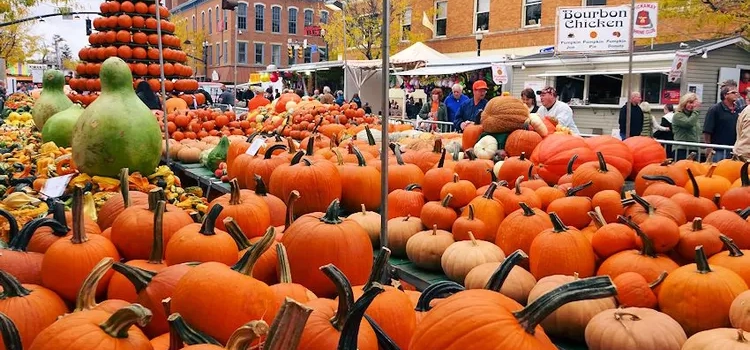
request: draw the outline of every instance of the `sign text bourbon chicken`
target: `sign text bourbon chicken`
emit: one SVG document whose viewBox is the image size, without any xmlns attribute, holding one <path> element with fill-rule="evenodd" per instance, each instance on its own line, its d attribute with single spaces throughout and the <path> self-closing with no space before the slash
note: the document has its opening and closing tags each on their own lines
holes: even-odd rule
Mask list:
<svg viewBox="0 0 750 350">
<path fill-rule="evenodd" d="M 559 7 L 557 15 L 556 42 L 556 51 L 569 53 L 578 52 L 601 52 L 628 51 L 630 39 L 628 33 L 630 29 L 630 6 L 602 6 L 600 7 Z"/>
</svg>

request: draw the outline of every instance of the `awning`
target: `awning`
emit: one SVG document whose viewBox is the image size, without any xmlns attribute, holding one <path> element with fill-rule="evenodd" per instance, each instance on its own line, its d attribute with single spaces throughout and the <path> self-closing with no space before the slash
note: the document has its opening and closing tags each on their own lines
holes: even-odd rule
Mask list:
<svg viewBox="0 0 750 350">
<path fill-rule="evenodd" d="M 628 69 L 610 69 L 608 70 L 577 70 L 555 71 L 545 71 L 544 73 L 531 75 L 535 77 L 548 77 L 565 76 L 588 75 L 615 75 L 628 74 Z M 658 68 L 634 68 L 632 71 L 633 74 L 653 73 L 666 73 L 670 71 L 671 67 L 662 67 Z"/>
<path fill-rule="evenodd" d="M 421 42 L 416 42 L 416 43 L 392 56 L 389 58 L 390 64 L 404 64 L 418 62 L 429 62 L 442 59 L 448 59 L 448 57 Z"/>
<path fill-rule="evenodd" d="M 473 65 L 456 65 L 436 66 L 432 66 L 424 67 L 412 70 L 395 73 L 395 75 L 408 76 L 418 76 L 441 75 L 448 75 L 460 73 L 477 70 L 490 67 L 490 64 L 477 64 Z"/>
</svg>

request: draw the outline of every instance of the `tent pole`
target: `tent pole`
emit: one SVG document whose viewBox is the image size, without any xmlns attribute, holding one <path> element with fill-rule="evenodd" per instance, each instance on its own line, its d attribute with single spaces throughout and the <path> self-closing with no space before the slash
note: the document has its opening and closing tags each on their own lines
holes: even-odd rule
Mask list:
<svg viewBox="0 0 750 350">
<path fill-rule="evenodd" d="M 381 54 L 382 62 L 382 93 L 383 98 L 381 102 L 382 113 L 381 122 L 381 152 L 380 156 L 381 160 L 381 224 L 380 241 L 381 247 L 387 247 L 388 243 L 388 233 L 387 229 L 388 215 L 388 207 L 387 203 L 388 191 L 388 158 L 389 144 L 388 129 L 389 125 L 388 106 L 389 74 L 389 42 L 390 0 L 382 0 L 383 8 L 381 36 L 382 42 L 381 46 L 382 50 Z"/>
<path fill-rule="evenodd" d="M 163 51 L 162 34 L 160 12 L 160 0 L 155 0 L 156 9 L 155 11 L 157 26 L 158 45 L 160 72 L 160 84 L 161 94 L 163 98 L 162 108 L 163 110 L 163 127 L 165 143 L 166 166 L 171 166 L 170 161 L 169 142 L 169 134 L 167 124 L 167 109 L 166 102 L 167 98 L 165 88 L 165 83 L 164 62 Z"/>
</svg>

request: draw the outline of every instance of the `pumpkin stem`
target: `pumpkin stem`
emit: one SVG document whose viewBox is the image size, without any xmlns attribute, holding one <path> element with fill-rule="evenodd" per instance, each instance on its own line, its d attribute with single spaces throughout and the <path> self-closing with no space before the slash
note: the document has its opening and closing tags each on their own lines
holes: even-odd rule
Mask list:
<svg viewBox="0 0 750 350">
<path fill-rule="evenodd" d="M 340 203 L 338 199 L 334 199 L 331 203 L 327 209 L 324 216 L 320 218 L 320 221 L 325 223 L 334 225 L 339 224 L 343 222 L 339 216 L 340 207 Z"/>
<path fill-rule="evenodd" d="M 167 319 L 170 331 L 170 350 L 176 350 L 181 349 L 185 346 L 182 344 L 190 345 L 211 344 L 221 346 L 219 342 L 212 337 L 195 329 L 185 322 L 184 318 L 178 313 L 172 313 Z M 176 348 L 172 348 L 173 344 L 177 346 Z M 180 341 L 176 344 L 175 340 Z"/>
<path fill-rule="evenodd" d="M 391 254 L 391 250 L 386 247 L 381 247 L 377 254 L 370 274 L 368 279 L 363 288 L 363 291 L 366 291 L 370 289 L 376 284 L 385 279 L 389 271 L 388 267 L 391 267 L 388 263 Z"/>
<path fill-rule="evenodd" d="M 268 190 L 266 185 L 261 176 L 257 174 L 254 174 L 254 178 L 256 186 L 255 187 L 255 194 L 259 195 L 260 196 L 267 196 L 268 194 Z"/>
<path fill-rule="evenodd" d="M 312 163 L 309 159 L 303 158 L 302 160 L 301 158 L 301 163 L 306 166 L 311 166 L 312 164 Z"/>
<path fill-rule="evenodd" d="M 546 293 L 528 305 L 523 309 L 514 314 L 521 326 L 530 334 L 534 334 L 537 326 L 540 322 L 560 307 L 570 302 L 603 298 L 616 295 L 617 291 L 609 276 L 598 276 L 577 280 L 560 286 Z"/>
<path fill-rule="evenodd" d="M 641 239 L 642 243 L 642 248 L 640 254 L 644 256 L 656 257 L 657 253 L 655 252 L 653 243 L 652 239 L 645 234 L 637 224 L 628 218 L 622 215 L 618 215 L 618 221 L 628 226 L 636 232 L 637 236 Z"/>
<path fill-rule="evenodd" d="M 579 192 L 593 185 L 593 181 L 589 181 L 581 185 L 568 189 L 566 196 L 573 196 L 577 194 Z"/>
<path fill-rule="evenodd" d="M 15 235 L 8 245 L 8 249 L 15 251 L 26 252 L 29 243 L 32 236 L 39 228 L 44 226 L 52 228 L 54 232 L 60 232 L 64 230 L 67 232 L 67 227 L 53 219 L 49 218 L 38 218 L 30 221 L 22 228 L 19 233 Z"/>
<path fill-rule="evenodd" d="M 529 168 L 527 176 L 527 180 L 529 180 L 529 181 L 535 178 L 534 174 L 533 173 L 534 166 L 533 164 L 529 166 Z"/>
<path fill-rule="evenodd" d="M 116 261 L 111 267 L 112 269 L 121 274 L 131 282 L 134 286 L 137 293 L 139 293 L 149 285 L 156 273 L 151 271 L 121 263 Z"/>
<path fill-rule="evenodd" d="M 596 206 L 593 211 L 589 211 L 588 214 L 589 216 L 593 221 L 597 228 L 598 229 L 606 225 L 607 224 L 599 206 Z"/>
<path fill-rule="evenodd" d="M 148 210 L 152 212 L 154 212 L 156 209 L 157 202 L 160 200 L 162 196 L 157 192 L 162 189 L 158 187 L 151 190 L 150 190 L 147 198 Z"/>
<path fill-rule="evenodd" d="M 263 347 L 264 350 L 278 350 L 297 349 L 306 323 L 313 310 L 288 297 L 287 297 L 278 312 L 271 326 Z"/>
<path fill-rule="evenodd" d="M 708 165 L 711 167 L 712 167 L 716 164 L 713 163 L 713 156 L 714 156 L 716 152 L 712 149 L 710 149 L 710 150 L 706 152 L 706 160 L 704 164 Z M 707 174 L 706 176 L 708 177 L 712 177 Z M 709 170 L 710 172 L 710 167 Z"/>
<path fill-rule="evenodd" d="M 84 227 L 84 206 L 83 189 L 80 185 L 76 185 L 73 190 L 72 203 L 73 203 L 72 212 L 72 216 L 73 226 L 71 242 L 74 244 L 80 244 L 88 241 L 88 239 Z"/>
<path fill-rule="evenodd" d="M 475 211 L 474 206 L 473 204 L 469 204 L 468 207 L 468 220 L 474 220 L 475 215 Z"/>
<path fill-rule="evenodd" d="M 367 215 L 367 212 L 365 204 L 361 204 L 361 214 L 363 215 Z"/>
<path fill-rule="evenodd" d="M 699 217 L 695 217 L 692 223 L 692 231 L 700 231 L 703 229 L 702 224 L 702 219 Z"/>
<path fill-rule="evenodd" d="M 434 224 L 432 227 L 432 236 L 436 236 L 437 234 L 437 224 Z"/>
<path fill-rule="evenodd" d="M 619 321 L 625 316 L 629 317 L 631 321 L 640 321 L 641 319 L 640 317 L 634 314 L 622 311 L 616 311 L 614 314 L 614 318 Z"/>
<path fill-rule="evenodd" d="M 247 249 L 252 246 L 252 245 L 236 222 L 232 217 L 226 217 L 223 221 L 226 231 L 233 239 L 237 246 L 240 251 Z"/>
<path fill-rule="evenodd" d="M 528 255 L 520 249 L 518 249 L 508 256 L 498 267 L 490 277 L 484 288 L 485 289 L 499 292 L 501 288 L 514 266 L 518 265 L 523 260 L 528 258 Z"/>
<path fill-rule="evenodd" d="M 456 173 L 453 174 L 452 182 L 454 183 L 458 183 L 460 180 L 459 175 Z"/>
<path fill-rule="evenodd" d="M 519 202 L 518 204 L 523 211 L 523 215 L 526 217 L 528 217 L 536 215 L 536 214 L 533 209 L 534 208 L 529 207 L 525 202 Z"/>
<path fill-rule="evenodd" d="M 709 265 L 702 245 L 700 245 L 695 248 L 695 259 L 697 267 L 698 272 L 702 274 L 712 272 Z"/>
<path fill-rule="evenodd" d="M 446 154 L 446 150 L 444 147 L 441 151 L 441 155 L 437 164 L 437 168 L 443 168 L 445 163 Z"/>
<path fill-rule="evenodd" d="M 717 193 L 715 193 L 713 198 L 713 202 L 717 209 L 718 209 L 722 208 L 721 203 L 721 194 Z"/>
<path fill-rule="evenodd" d="M 229 204 L 232 205 L 237 205 L 242 204 L 241 195 L 241 189 L 236 178 L 234 178 L 229 181 L 230 187 L 230 197 Z"/>
<path fill-rule="evenodd" d="M 478 243 L 474 236 L 472 231 L 469 231 L 468 234 L 471 243 L 473 247 L 475 247 L 479 244 Z"/>
<path fill-rule="evenodd" d="M 521 152 L 520 156 L 519 154 L 519 159 L 520 161 L 524 161 L 526 160 L 526 156 L 525 152 Z"/>
<path fill-rule="evenodd" d="M 631 198 L 637 203 L 643 207 L 644 209 L 648 214 L 649 215 L 653 215 L 655 211 L 655 208 L 647 201 L 642 197 L 636 194 L 637 193 L 631 193 Z"/>
<path fill-rule="evenodd" d="M 488 199 L 493 199 L 494 193 L 497 188 L 498 185 L 499 187 L 499 183 L 497 182 L 492 182 L 488 187 L 483 196 L 483 198 Z"/>
<path fill-rule="evenodd" d="M 0 287 L 4 288 L 1 295 L 3 299 L 15 297 L 23 297 L 31 294 L 31 291 L 26 288 L 12 275 L 4 270 L 0 269 Z"/>
<path fill-rule="evenodd" d="M 265 160 L 271 159 L 275 151 L 280 150 L 286 150 L 289 148 L 285 145 L 281 144 L 274 144 L 265 150 L 264 157 Z"/>
<path fill-rule="evenodd" d="M 342 328 L 337 350 L 357 350 L 358 337 L 361 323 L 367 309 L 375 298 L 385 290 L 381 284 L 375 284 L 360 297 L 352 307 Z"/>
<path fill-rule="evenodd" d="M 454 196 L 450 193 L 448 193 L 445 198 L 441 201 L 441 205 L 442 207 L 447 208 L 453 197 Z"/>
<path fill-rule="evenodd" d="M 750 162 L 745 162 L 742 166 L 740 170 L 740 174 L 741 184 L 742 187 L 749 187 L 750 185 L 750 177 L 748 173 L 748 169 L 750 165 Z"/>
<path fill-rule="evenodd" d="M 673 159 L 672 158 L 668 158 L 659 164 L 661 165 L 659 166 L 668 166 L 672 164 L 673 163 Z M 695 152 L 691 153 L 692 154 Z M 689 159 L 689 156 L 688 157 Z"/>
<path fill-rule="evenodd" d="M 695 161 L 696 157 L 697 157 L 697 153 L 695 152 L 690 152 L 686 158 L 686 160 L 691 161 Z"/>
<path fill-rule="evenodd" d="M 162 200 L 158 200 L 154 213 L 154 226 L 152 247 L 148 261 L 151 264 L 162 264 L 163 262 L 164 245 L 163 236 L 163 219 L 166 208 L 166 202 Z"/>
<path fill-rule="evenodd" d="M 113 264 L 113 258 L 108 257 L 102 259 L 91 271 L 81 285 L 81 286 L 77 295 L 75 308 L 73 312 L 85 311 L 94 309 L 97 305 L 96 300 L 96 291 L 100 281 L 109 271 Z"/>
<path fill-rule="evenodd" d="M 672 185 L 676 185 L 675 181 L 670 177 L 669 176 L 657 175 L 642 175 L 641 177 L 646 180 L 651 181 L 659 181 Z"/>
<path fill-rule="evenodd" d="M 357 160 L 358 166 L 361 167 L 367 166 L 367 162 L 366 160 L 359 149 L 357 147 L 353 146 L 352 149 L 353 153 L 354 153 Z"/>
<path fill-rule="evenodd" d="M 398 165 L 405 165 L 404 161 L 403 160 L 400 148 L 397 143 L 390 143 L 390 147 L 392 150 L 396 159 Z"/>
<path fill-rule="evenodd" d="M 216 203 L 207 214 L 204 218 L 199 232 L 204 235 L 216 235 L 215 228 L 216 220 L 223 209 L 223 205 Z"/>
<path fill-rule="evenodd" d="M 303 151 L 298 151 L 291 160 L 290 165 L 295 165 L 299 163 L 302 159 L 305 154 Z"/>
<path fill-rule="evenodd" d="M 232 333 L 227 343 L 226 348 L 228 350 L 243 350 L 248 349 L 251 344 L 268 333 L 269 327 L 265 321 L 260 320 L 258 321 L 250 321 L 239 328 Z"/>
<path fill-rule="evenodd" d="M 706 174 L 705 175 L 706 178 L 710 178 L 712 177 L 715 170 L 717 166 L 716 164 L 710 163 L 711 164 Z M 711 152 L 713 152 L 712 150 Z"/>
<path fill-rule="evenodd" d="M 368 315 L 365 314 L 364 317 L 368 322 L 373 329 L 376 335 L 378 341 L 379 349 L 386 350 L 401 350 L 392 338 L 388 336 L 379 324 Z"/>
<path fill-rule="evenodd" d="M 740 211 L 738 214 L 741 217 L 745 220 L 747 220 L 750 216 L 750 206 Z"/>
<path fill-rule="evenodd" d="M 320 268 L 320 269 L 336 287 L 338 298 L 338 306 L 336 315 L 330 320 L 334 328 L 341 332 L 345 324 L 354 304 L 354 296 L 351 285 L 349 281 L 342 271 L 332 264 L 328 264 Z"/>
<path fill-rule="evenodd" d="M 62 231 L 53 230 L 53 234 L 59 237 L 65 236 L 71 230 L 67 226 L 67 220 L 65 214 L 65 204 L 57 199 L 52 202 L 52 218 L 58 222 L 62 225 L 66 227 L 66 229 L 64 232 Z M 10 230 L 12 231 L 13 227 L 11 225 Z M 11 237 L 13 237 L 12 233 L 10 231 Z"/>
<path fill-rule="evenodd" d="M 525 177 L 524 176 L 519 176 L 517 179 L 516 178 L 514 190 L 515 188 L 515 195 L 518 196 L 522 195 L 521 188 L 521 186 L 520 186 L 523 181 Z"/>
<path fill-rule="evenodd" d="M 291 137 L 287 137 L 286 139 L 287 143 L 287 149 L 289 153 L 296 153 L 297 151 L 297 146 L 296 146 L 294 141 Z"/>
<path fill-rule="evenodd" d="M 572 175 L 574 170 L 573 168 L 576 160 L 579 158 L 578 154 L 574 154 L 568 162 L 567 165 L 566 170 L 566 174 L 568 175 Z"/>
<path fill-rule="evenodd" d="M 443 298 L 448 296 L 465 290 L 465 287 L 453 281 L 440 281 L 432 284 L 426 287 L 418 299 L 415 311 L 422 312 L 428 311 L 432 308 L 430 304 L 434 299 Z"/>
<path fill-rule="evenodd" d="M 236 264 L 231 267 L 233 270 L 248 276 L 252 277 L 252 273 L 255 265 L 262 254 L 271 246 L 274 241 L 276 236 L 274 227 L 270 226 L 266 231 L 262 238 L 249 248 Z"/>
<path fill-rule="evenodd" d="M 655 281 L 649 283 L 649 288 L 652 289 L 653 289 L 659 286 L 664 280 L 667 277 L 668 273 L 667 271 L 662 271 Z"/>
<path fill-rule="evenodd" d="M 286 249 L 284 245 L 279 242 L 276 246 L 277 257 L 278 263 L 278 268 L 279 282 L 282 283 L 289 284 L 293 283 L 291 273 L 290 266 Z"/>
<path fill-rule="evenodd" d="M 2 336 L 4 348 L 8 350 L 22 350 L 23 348 L 19 331 L 12 319 L 4 313 L 0 312 L 0 333 Z"/>
<path fill-rule="evenodd" d="M 120 188 L 120 192 L 122 196 L 124 208 L 128 208 L 131 204 L 129 194 L 129 168 L 121 168 L 119 176 Z"/>
<path fill-rule="evenodd" d="M 372 133 L 368 125 L 365 125 L 365 133 L 367 138 L 368 144 L 368 145 L 373 146 L 377 145 L 376 144 L 376 142 Z"/>
<path fill-rule="evenodd" d="M 491 176 L 491 183 L 496 182 L 498 182 L 498 180 L 497 176 L 492 168 L 487 168 L 489 169 L 485 169 L 485 171 L 489 172 Z"/>
<path fill-rule="evenodd" d="M 473 149 L 467 149 L 465 152 L 466 155 L 470 161 L 473 161 L 477 159 L 477 158 L 476 154 L 475 154 Z"/>
<path fill-rule="evenodd" d="M 737 330 L 737 341 L 742 343 L 746 343 L 747 341 L 748 340 L 744 337 L 744 333 L 743 329 L 739 328 Z M 7 346 L 6 347 L 7 349 Z"/>
<path fill-rule="evenodd" d="M 286 202 L 285 225 L 284 231 L 289 228 L 294 221 L 294 215 L 293 217 L 294 209 L 294 204 L 300 197 L 299 191 L 292 190 L 289 195 Z"/>
<path fill-rule="evenodd" d="M 727 236 L 721 233 L 719 237 L 728 251 L 728 256 L 733 257 L 739 257 L 744 256 L 744 254 L 740 248 L 736 245 L 732 239 Z"/>
<path fill-rule="evenodd" d="M 308 137 L 308 142 L 306 146 L 305 155 L 309 156 L 313 156 L 314 152 L 315 136 L 316 135 L 312 135 Z"/>
<path fill-rule="evenodd" d="M 567 232 L 568 230 L 567 226 L 563 223 L 560 217 L 554 212 L 550 212 L 549 214 L 553 227 L 553 232 L 558 233 Z"/>
<path fill-rule="evenodd" d="M 699 198 L 700 196 L 700 189 L 695 177 L 690 168 L 688 168 L 687 171 L 688 176 L 693 188 L 693 194 L 695 198 Z"/>
<path fill-rule="evenodd" d="M 345 165 L 344 164 L 343 156 L 339 150 L 332 148 L 331 149 L 331 150 L 334 154 L 336 158 L 336 165 L 341 166 Z"/>
</svg>

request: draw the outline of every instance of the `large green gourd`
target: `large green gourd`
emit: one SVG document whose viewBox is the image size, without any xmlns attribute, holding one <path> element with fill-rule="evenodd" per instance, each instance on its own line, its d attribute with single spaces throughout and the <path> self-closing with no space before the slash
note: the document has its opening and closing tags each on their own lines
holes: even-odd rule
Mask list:
<svg viewBox="0 0 750 350">
<path fill-rule="evenodd" d="M 65 83 L 64 75 L 61 71 L 50 69 L 43 72 L 43 89 L 39 98 L 35 102 L 31 113 L 36 126 L 40 130 L 42 130 L 46 121 L 52 116 L 57 113 L 67 109 L 73 105 L 72 101 L 66 96 L 63 90 Z"/>
<path fill-rule="evenodd" d="M 93 103 L 86 108 L 77 121 L 72 141 L 73 159 L 79 171 L 91 175 L 117 177 L 121 168 L 128 168 L 132 171 L 139 171 L 143 176 L 152 174 L 160 161 L 162 141 L 160 128 L 155 117 L 149 109 L 136 95 L 133 89 L 133 78 L 128 65 L 121 58 L 109 57 L 100 68 L 101 94 Z"/>
<path fill-rule="evenodd" d="M 47 120 L 42 130 L 42 138 L 44 142 L 55 142 L 56 145 L 60 147 L 70 147 L 72 142 L 73 132 L 78 119 L 84 110 L 85 109 L 78 104 L 74 104 L 69 108 L 54 115 Z"/>
</svg>

